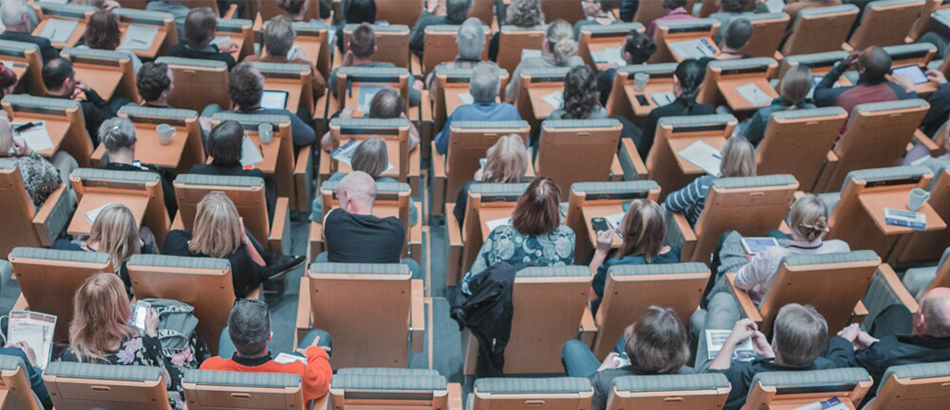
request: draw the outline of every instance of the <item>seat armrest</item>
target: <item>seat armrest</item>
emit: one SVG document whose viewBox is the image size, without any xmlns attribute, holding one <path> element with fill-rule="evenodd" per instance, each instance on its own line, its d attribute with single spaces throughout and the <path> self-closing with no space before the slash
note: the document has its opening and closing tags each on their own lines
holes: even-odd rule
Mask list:
<svg viewBox="0 0 950 410">
<path fill-rule="evenodd" d="M 621 138 L 621 146 L 618 153 L 626 180 L 646 180 L 649 172 L 647 168 L 640 157 L 633 140 L 625 138 Z"/>
<path fill-rule="evenodd" d="M 623 181 L 625 178 L 624 170 L 623 169 L 620 158 L 618 153 L 613 157 L 610 169 L 609 181 Z"/>
<path fill-rule="evenodd" d="M 887 264 L 880 265 L 876 274 L 881 276 L 889 288 L 900 301 L 909 311 L 913 313 L 917 312 L 919 307 L 916 300 L 903 285 L 891 266 Z"/>
<path fill-rule="evenodd" d="M 294 171 L 294 178 L 296 189 L 296 198 L 297 202 L 295 208 L 299 212 L 308 213 L 312 199 L 313 187 L 311 181 L 313 181 L 312 168 L 312 147 L 308 146 L 300 149 L 296 159 Z"/>
<path fill-rule="evenodd" d="M 429 90 L 421 90 L 420 115 L 420 120 L 423 122 L 433 122 L 433 116 L 431 98 Z"/>
<path fill-rule="evenodd" d="M 313 403 L 309 410 L 328 410 L 329 399 L 330 395 L 327 394 L 311 402 Z"/>
<path fill-rule="evenodd" d="M 450 383 L 447 385 L 448 395 L 448 402 L 447 406 L 448 410 L 463 410 L 462 388 L 459 383 Z"/>
<path fill-rule="evenodd" d="M 725 274 L 733 294 L 736 298 L 746 317 L 752 320 L 757 324 L 761 324 L 763 320 L 757 308 L 746 291 L 738 288 L 735 284 L 735 273 Z"/>
<path fill-rule="evenodd" d="M 12 309 L 13 310 L 29 310 L 29 307 L 28 303 L 25 298 L 25 296 L 21 291 L 21 293 L 18 297 Z"/>
<path fill-rule="evenodd" d="M 863 302 L 859 300 L 853 310 L 852 315 L 852 323 L 863 323 L 869 312 Z"/>
<path fill-rule="evenodd" d="M 839 158 L 832 149 L 826 155 L 826 161 L 823 165 L 820 172 L 815 186 L 812 191 L 816 193 L 826 192 L 837 189 L 837 187 L 828 187 L 829 181 L 832 177 L 839 161 Z"/>
<path fill-rule="evenodd" d="M 447 236 L 449 240 L 449 246 L 445 247 L 446 251 L 446 282 L 447 286 L 453 286 L 457 284 L 460 277 L 459 273 L 461 261 L 461 256 L 464 245 L 462 231 L 458 221 L 454 215 L 456 204 L 452 203 L 447 203 L 446 208 L 445 223 L 447 231 Z"/>
<path fill-rule="evenodd" d="M 422 279 L 412 279 L 411 284 L 410 336 L 410 342 L 413 353 L 421 353 L 423 350 L 426 326 L 425 315 L 425 306 L 424 285 Z"/>
<path fill-rule="evenodd" d="M 683 214 L 670 211 L 664 207 L 667 228 L 665 242 L 669 245 L 673 245 L 680 246 L 682 253 L 682 261 L 689 261 L 692 256 L 692 251 L 696 245 L 697 239 L 696 235 L 685 216 Z"/>
<path fill-rule="evenodd" d="M 309 332 L 312 315 L 310 300 L 311 296 L 310 287 L 310 281 L 308 275 L 304 274 L 300 279 L 300 284 L 297 311 L 295 322 L 295 335 L 294 346 L 297 346 L 300 340 Z"/>
<path fill-rule="evenodd" d="M 410 73 L 412 77 L 421 77 L 423 73 L 422 67 L 422 63 L 420 57 L 413 52 L 410 52 Z M 410 87 L 412 86 L 412 83 L 409 83 Z"/>
<path fill-rule="evenodd" d="M 938 156 L 941 147 L 932 140 L 922 131 L 918 128 L 913 135 L 915 141 L 920 144 L 926 147 L 928 151 L 930 156 Z"/>
<path fill-rule="evenodd" d="M 309 227 L 308 250 L 308 264 L 313 263 L 316 257 L 322 252 L 323 246 L 323 229 L 321 223 L 311 222 Z"/>
<path fill-rule="evenodd" d="M 289 254 L 292 249 L 291 239 L 292 233 L 290 225 L 289 204 L 289 199 L 285 197 L 279 197 L 276 202 L 275 213 L 268 240 L 269 247 L 272 251 L 280 253 Z"/>
<path fill-rule="evenodd" d="M 580 329 L 580 337 L 582 342 L 589 347 L 592 346 L 594 338 L 598 329 L 597 329 L 594 317 L 588 304 L 585 308 L 581 318 Z"/>
<path fill-rule="evenodd" d="M 66 184 L 61 184 L 47 199 L 42 206 L 34 216 L 33 221 L 34 229 L 42 245 L 45 247 L 51 246 L 53 242 L 63 232 L 70 218 L 72 208 L 69 194 L 66 190 Z"/>
</svg>

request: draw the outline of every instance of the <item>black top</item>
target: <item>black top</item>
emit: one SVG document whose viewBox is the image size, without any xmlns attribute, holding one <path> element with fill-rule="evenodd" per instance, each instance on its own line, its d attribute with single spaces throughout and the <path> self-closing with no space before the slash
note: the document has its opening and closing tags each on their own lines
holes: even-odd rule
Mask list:
<svg viewBox="0 0 950 410">
<path fill-rule="evenodd" d="M 135 165 L 120 163 L 109 163 L 102 168 L 109 170 L 128 171 L 153 172 L 159 174 L 162 188 L 165 207 L 171 219 L 175 218 L 178 208 L 173 183 L 175 177 L 172 172 L 167 172 L 154 166 L 146 164 L 141 164 Z"/>
<path fill-rule="evenodd" d="M 925 134 L 933 139 L 939 129 L 947 120 L 950 109 L 950 83 L 946 83 L 939 86 L 935 92 L 929 97 L 928 101 L 930 107 L 926 115 L 922 121 L 920 127 Z"/>
<path fill-rule="evenodd" d="M 106 120 L 116 116 L 109 106 L 107 101 L 101 98 L 95 90 L 91 89 L 85 92 L 86 100 L 80 102 L 86 129 L 92 141 L 94 147 L 98 147 L 99 142 L 98 131 L 101 124 Z M 73 99 L 69 96 L 59 96 L 49 95 L 46 97 L 71 100 Z"/>
<path fill-rule="evenodd" d="M 259 169 L 245 169 L 239 165 L 229 166 L 223 166 L 213 161 L 211 164 L 194 164 L 190 170 L 190 174 L 213 175 L 258 177 L 264 179 L 265 185 L 265 196 L 267 204 L 268 218 L 271 222 L 275 211 L 277 196 L 277 189 L 273 180 L 267 176 Z"/>
<path fill-rule="evenodd" d="M 324 226 L 324 237 L 330 262 L 369 263 L 400 263 L 406 236 L 405 228 L 402 222 L 396 217 L 379 218 L 373 215 L 365 215 L 353 214 L 337 208 L 330 211 L 325 219 Z"/>
<path fill-rule="evenodd" d="M 837 367 L 835 363 L 822 357 L 818 357 L 811 366 L 803 368 L 798 368 L 785 366 L 774 363 L 774 359 L 758 359 L 748 362 L 732 362 L 730 368 L 725 370 L 709 370 L 710 373 L 721 373 L 725 375 L 729 381 L 732 387 L 725 405 L 724 410 L 739 410 L 745 403 L 752 386 L 752 381 L 757 373 L 784 371 L 803 371 L 833 369 Z"/>
<path fill-rule="evenodd" d="M 266 278 L 266 267 L 262 267 L 252 260 L 250 255 L 246 251 L 243 245 L 224 258 L 230 261 L 234 291 L 237 298 L 244 298 L 249 293 L 260 286 Z M 192 238 L 192 231 L 171 230 L 166 237 L 163 248 L 163 254 L 175 256 L 196 257 L 211 257 L 208 255 L 192 253 L 187 244 Z"/>
<path fill-rule="evenodd" d="M 410 34 L 410 50 L 418 56 L 422 55 L 424 47 L 424 42 L 425 28 L 430 25 L 455 24 L 461 24 L 459 23 L 450 22 L 446 15 L 439 16 L 432 14 L 425 10 L 412 28 Z"/>
<path fill-rule="evenodd" d="M 44 65 L 51 60 L 60 57 L 59 51 L 51 45 L 51 43 L 47 38 L 36 36 L 26 33 L 7 31 L 0 34 L 0 40 L 4 40 L 22 42 L 35 44 L 39 47 L 39 51 Z"/>
<path fill-rule="evenodd" d="M 834 337 L 829 342 L 829 348 L 826 357 L 832 361 L 839 367 L 860 367 L 865 368 L 874 380 L 875 386 L 882 382 L 882 378 L 887 369 L 892 366 L 923 363 L 950 361 L 950 338 L 940 338 L 925 336 L 899 334 L 895 336 L 884 336 L 877 342 L 865 349 L 853 351 L 852 343 L 841 337 Z M 869 394 L 872 398 L 877 390 L 876 387 L 870 390 Z"/>
<path fill-rule="evenodd" d="M 653 109 L 648 116 L 644 123 L 641 143 L 636 146 L 641 158 L 645 161 L 654 141 L 658 122 L 661 118 L 675 116 L 691 116 L 715 114 L 715 107 L 711 105 L 695 103 L 691 106 L 687 106 L 685 98 L 679 97 L 671 103 L 667 105 Z"/>
<path fill-rule="evenodd" d="M 184 43 L 180 43 L 169 47 L 169 56 L 176 57 L 194 59 L 222 61 L 226 63 L 229 70 L 235 66 L 236 62 L 230 54 L 226 53 L 220 52 L 214 44 L 210 45 L 205 49 L 194 49 Z"/>
<path fill-rule="evenodd" d="M 608 99 L 613 87 L 613 83 L 616 75 L 617 69 L 615 68 L 608 68 L 598 74 L 596 78 L 596 84 L 599 92 L 601 105 L 605 107 L 607 106 Z"/>
</svg>

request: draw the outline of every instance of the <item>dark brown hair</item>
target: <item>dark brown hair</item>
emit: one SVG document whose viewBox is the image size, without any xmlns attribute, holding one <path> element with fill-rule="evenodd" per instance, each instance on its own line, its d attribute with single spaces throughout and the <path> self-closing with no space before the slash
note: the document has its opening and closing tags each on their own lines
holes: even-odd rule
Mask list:
<svg viewBox="0 0 950 410">
<path fill-rule="evenodd" d="M 172 82 L 168 75 L 168 66 L 164 63 L 149 62 L 142 65 L 136 78 L 139 95 L 146 101 L 154 101 L 158 99 L 164 91 L 168 90 Z"/>
<path fill-rule="evenodd" d="M 119 45 L 121 41 L 121 36 L 118 18 L 112 12 L 104 10 L 97 10 L 90 18 L 85 32 L 83 38 L 86 46 L 92 49 L 107 50 L 115 50 Z"/>
<path fill-rule="evenodd" d="M 376 44 L 375 37 L 375 33 L 372 27 L 368 23 L 363 23 L 352 32 L 349 41 L 349 50 L 353 52 L 354 56 L 360 58 L 370 58 L 375 52 Z"/>
<path fill-rule="evenodd" d="M 184 26 L 185 38 L 188 44 L 194 48 L 199 48 L 204 46 L 210 41 L 217 26 L 217 17 L 210 7 L 202 7 L 191 9 L 186 18 Z"/>
<path fill-rule="evenodd" d="M 622 222 L 621 232 L 623 237 L 623 242 L 615 257 L 620 258 L 632 255 L 642 255 L 649 264 L 652 258 L 658 255 L 663 246 L 663 241 L 666 230 L 665 222 L 661 208 L 657 203 L 649 199 L 637 199 L 632 202 Z"/>
<path fill-rule="evenodd" d="M 625 349 L 632 366 L 644 374 L 670 374 L 677 373 L 681 367 L 687 364 L 690 356 L 688 338 L 685 328 L 673 310 L 656 306 L 650 306 L 631 327 L 627 329 Z"/>
<path fill-rule="evenodd" d="M 540 177 L 532 182 L 527 188 L 524 194 L 518 199 L 512 218 L 514 228 L 520 233 L 534 236 L 552 233 L 556 230 L 560 223 L 559 199 L 562 192 L 552 179 L 545 177 Z"/>
<path fill-rule="evenodd" d="M 233 103 L 240 109 L 249 109 L 257 106 L 260 102 L 264 91 L 263 82 L 257 69 L 247 62 L 243 62 L 238 64 L 232 69 L 229 77 L 228 92 Z"/>
<path fill-rule="evenodd" d="M 242 125 L 236 121 L 231 120 L 227 120 L 222 122 L 212 129 L 207 140 L 207 147 L 208 155 L 212 157 L 215 163 L 224 166 L 233 166 L 240 163 L 242 155 L 242 147 L 243 139 L 245 134 Z"/>
<path fill-rule="evenodd" d="M 403 113 L 404 106 L 404 102 L 399 93 L 390 87 L 386 87 L 378 91 L 370 102 L 369 118 L 378 119 L 386 119 L 401 118 Z"/>
</svg>

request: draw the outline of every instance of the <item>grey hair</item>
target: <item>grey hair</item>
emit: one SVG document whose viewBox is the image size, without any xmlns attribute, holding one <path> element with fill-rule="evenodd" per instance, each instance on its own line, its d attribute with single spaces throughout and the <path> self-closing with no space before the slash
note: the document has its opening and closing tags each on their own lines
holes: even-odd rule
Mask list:
<svg viewBox="0 0 950 410">
<path fill-rule="evenodd" d="M 100 126 L 98 132 L 100 142 L 105 145 L 107 152 L 115 152 L 130 149 L 135 145 L 137 140 L 135 127 L 129 119 L 121 117 L 113 117 L 103 122 Z"/>
<path fill-rule="evenodd" d="M 446 17 L 449 23 L 456 22 L 461 22 L 465 20 L 472 5 L 472 0 L 446 0 Z"/>
<path fill-rule="evenodd" d="M 6 26 L 12 26 L 20 24 L 24 15 L 29 13 L 29 7 L 25 0 L 3 0 L 2 5 L 0 5 L 0 21 Z"/>
<path fill-rule="evenodd" d="M 269 53 L 273 55 L 283 56 L 286 55 L 293 45 L 296 33 L 292 26 L 292 22 L 288 16 L 277 16 L 269 21 L 264 32 L 264 44 Z"/>
<path fill-rule="evenodd" d="M 477 64 L 473 71 L 470 83 L 470 92 L 475 102 L 489 102 L 494 101 L 499 92 L 500 82 L 497 70 L 488 63 L 482 62 Z"/>
<path fill-rule="evenodd" d="M 241 355 L 248 356 L 260 355 L 267 347 L 267 341 L 270 331 L 270 315 L 266 304 L 256 300 L 242 299 L 235 302 L 228 319 L 228 334 L 236 349 Z"/>
<path fill-rule="evenodd" d="M 478 18 L 473 17 L 468 19 L 460 26 L 456 40 L 460 58 L 468 60 L 480 60 L 484 50 L 485 40 L 485 32 L 482 23 Z"/>
</svg>

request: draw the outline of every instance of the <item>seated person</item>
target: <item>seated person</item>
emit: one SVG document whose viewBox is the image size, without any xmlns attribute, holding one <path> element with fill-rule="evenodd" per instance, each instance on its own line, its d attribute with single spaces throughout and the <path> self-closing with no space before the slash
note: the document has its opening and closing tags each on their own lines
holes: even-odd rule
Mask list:
<svg viewBox="0 0 950 410">
<path fill-rule="evenodd" d="M 101 210 L 92 224 L 89 236 L 85 238 L 80 237 L 73 240 L 63 239 L 56 240 L 51 247 L 52 249 L 106 253 L 111 257 L 111 261 L 115 274 L 121 278 L 128 294 L 132 297 L 132 284 L 127 267 L 128 260 L 135 254 L 159 254 L 154 234 L 146 227 L 138 228 L 133 214 L 128 208 L 120 204 L 111 204 Z"/>
<path fill-rule="evenodd" d="M 235 301 L 228 318 L 228 327 L 222 332 L 219 345 L 218 355 L 210 358 L 201 364 L 200 370 L 227 371 L 249 373 L 278 373 L 295 374 L 301 377 L 304 400 L 308 402 L 324 397 L 329 390 L 332 373 L 329 357 L 332 345 L 330 335 L 322 330 L 311 330 L 301 342 L 295 353 L 307 359 L 306 363 L 294 360 L 289 362 L 279 363 L 274 360 L 274 356 L 269 350 L 269 344 L 273 337 L 270 314 L 266 303 L 252 299 L 241 299 Z"/>
<path fill-rule="evenodd" d="M 162 250 L 165 255 L 192 257 L 204 257 L 228 259 L 230 263 L 234 291 L 237 298 L 244 298 L 266 281 L 278 278 L 287 272 L 300 266 L 305 262 L 305 258 L 279 254 L 265 249 L 261 243 L 249 232 L 244 228 L 243 222 L 233 202 L 222 192 L 210 192 L 199 202 L 192 231 L 172 230 L 167 234 Z"/>
<path fill-rule="evenodd" d="M 932 139 L 937 139 L 938 131 L 947 121 L 949 115 L 950 117 L 950 86 L 945 75 L 939 70 L 930 69 L 926 71 L 926 75 L 929 80 L 937 85 L 937 90 L 931 94 L 928 100 L 930 107 L 925 117 L 922 121 L 920 127 L 925 134 Z"/>
<path fill-rule="evenodd" d="M 939 174 L 943 172 L 945 169 L 950 168 L 950 137 L 944 137 L 944 154 L 938 157 L 931 157 L 924 160 L 919 165 L 927 167 L 934 173 L 934 178 L 927 190 L 932 190 L 936 185 Z"/>
<path fill-rule="evenodd" d="M 543 266 L 566 266 L 574 264 L 575 235 L 571 228 L 561 223 L 560 206 L 559 199 L 561 195 L 560 189 L 552 179 L 545 177 L 539 177 L 533 181 L 519 198 L 511 218 L 511 223 L 496 227 L 489 235 L 480 249 L 471 269 L 463 278 L 461 288 L 465 294 L 470 294 L 469 284 L 475 277 L 497 263 L 504 262 L 514 265 L 529 264 Z"/>
<path fill-rule="evenodd" d="M 350 47 L 344 43 L 345 35 L 344 31 L 347 24 L 358 24 L 366 23 L 370 25 L 377 23 L 377 9 L 375 0 L 348 0 L 341 3 L 342 13 L 342 20 L 338 26 L 336 33 L 335 40 L 337 48 L 341 54 L 345 53 L 344 46 Z M 380 22 L 383 24 L 389 24 L 385 22 Z"/>
<path fill-rule="evenodd" d="M 52 162 L 30 149 L 24 139 L 14 136 L 13 129 L 5 111 L 0 114 L 0 159 L 12 161 L 19 170 L 25 188 L 35 208 L 40 209 L 49 197 L 54 192 L 62 185 L 67 186 L 67 196 L 70 186 L 69 175 L 73 169 L 78 168 L 78 164 L 74 158 L 64 151 L 58 151 L 52 158 Z"/>
<path fill-rule="evenodd" d="M 705 65 L 698 60 L 690 59 L 679 63 L 674 71 L 673 82 L 673 93 L 676 98 L 672 103 L 652 109 L 644 122 L 640 139 L 634 138 L 635 145 L 642 160 L 646 161 L 654 141 L 658 123 L 661 118 L 673 116 L 690 116 L 715 114 L 715 106 L 697 103 L 696 99 L 703 82 L 706 70 Z"/>
<path fill-rule="evenodd" d="M 691 226 L 695 225 L 704 208 L 706 198 L 715 180 L 721 178 L 756 176 L 756 166 L 755 151 L 751 144 L 742 137 L 734 136 L 728 139 L 722 151 L 721 176 L 705 175 L 697 178 L 685 187 L 672 193 L 666 198 L 664 205 L 669 211 L 684 214 Z"/>
<path fill-rule="evenodd" d="M 427 8 L 418 19 L 410 32 L 410 50 L 421 58 L 425 44 L 424 39 L 426 26 L 435 25 L 458 25 L 465 21 L 468 15 L 469 10 L 472 6 L 473 0 L 445 0 L 446 15 L 437 15 L 433 14 L 439 3 L 438 1 L 428 1 Z"/>
<path fill-rule="evenodd" d="M 751 56 L 741 51 L 751 38 L 753 34 L 753 24 L 746 18 L 732 18 L 728 24 L 724 25 L 721 30 L 717 32 L 718 37 L 717 41 L 720 51 L 720 53 L 714 57 L 705 57 L 700 60 L 706 63 L 713 60 L 727 60 L 751 58 Z"/>
<path fill-rule="evenodd" d="M 622 49 L 622 55 L 627 65 L 634 65 L 645 64 L 656 50 L 657 48 L 653 40 L 641 33 L 632 29 L 625 39 Z M 617 67 L 612 66 L 600 72 L 597 76 L 597 88 L 600 94 L 600 101 L 602 105 L 606 106 L 608 99 L 613 87 L 613 83 L 617 72 Z"/>
<path fill-rule="evenodd" d="M 85 48 L 101 50 L 117 51 L 129 57 L 133 66 L 133 73 L 138 73 L 142 66 L 142 62 L 136 54 L 132 52 L 124 50 L 116 50 L 121 43 L 122 37 L 120 30 L 119 18 L 110 11 L 102 10 L 97 10 L 89 19 L 82 39 L 84 44 L 77 46 L 77 48 Z"/>
<path fill-rule="evenodd" d="M 619 13 L 621 21 L 626 22 L 632 22 L 636 14 L 639 4 L 640 0 L 620 0 L 619 9 Z"/>
<path fill-rule="evenodd" d="M 775 98 L 769 106 L 758 109 L 748 124 L 736 134 L 743 135 L 756 148 L 764 138 L 766 130 L 773 114 L 787 110 L 816 108 L 814 104 L 806 101 L 807 96 L 813 86 L 813 77 L 810 68 L 804 65 L 797 65 L 786 71 L 778 86 L 779 97 Z"/>
<path fill-rule="evenodd" d="M 687 365 L 690 355 L 689 340 L 686 330 L 673 309 L 650 306 L 637 321 L 625 329 L 624 335 L 619 338 L 614 350 L 605 359 L 603 363 L 599 362 L 588 346 L 579 340 L 570 340 L 564 346 L 561 356 L 565 371 L 569 377 L 583 377 L 591 379 L 594 390 L 591 406 L 593 410 L 604 410 L 615 378 L 625 376 L 675 374 L 690 374 L 694 371 Z"/>
<path fill-rule="evenodd" d="M 473 180 L 465 183 L 459 191 L 457 196 L 454 214 L 461 228 L 464 224 L 469 189 L 473 184 L 484 183 L 522 183 L 529 163 L 524 139 L 519 135 L 511 134 L 500 137 L 493 146 L 487 150 L 485 166 L 474 173 Z"/>
<path fill-rule="evenodd" d="M 266 56 L 249 55 L 242 61 L 257 61 L 273 63 L 286 63 L 307 65 L 311 67 L 312 90 L 314 100 L 318 99 L 326 93 L 327 86 L 326 81 L 320 73 L 309 60 L 303 49 L 295 46 L 296 32 L 293 27 L 292 20 L 286 16 L 276 16 L 268 22 L 264 30 L 263 44 L 267 52 Z"/>
<path fill-rule="evenodd" d="M 84 119 L 85 127 L 95 148 L 99 145 L 98 131 L 102 123 L 106 120 L 116 116 L 117 108 L 102 98 L 88 85 L 80 79 L 76 78 L 72 63 L 68 60 L 63 58 L 54 58 L 43 67 L 42 74 L 44 84 L 47 89 L 47 97 L 79 101 Z"/>
<path fill-rule="evenodd" d="M 496 9 L 499 27 L 507 25 L 523 28 L 530 28 L 545 25 L 545 18 L 539 0 L 511 0 L 511 4 L 506 7 L 502 0 L 496 0 Z M 500 42 L 500 29 L 492 35 L 489 45 L 489 59 L 497 62 Z"/>
<path fill-rule="evenodd" d="M 375 33 L 372 27 L 368 23 L 363 23 L 353 31 L 349 39 L 346 52 L 340 67 L 368 67 L 389 68 L 396 67 L 392 62 L 374 61 L 373 57 L 377 50 Z M 409 96 L 410 106 L 419 106 L 421 99 L 422 82 L 418 80 L 413 80 L 411 76 L 409 80 L 410 84 Z M 328 82 L 330 91 L 335 97 L 338 93 L 337 82 L 337 72 L 339 67 L 335 67 L 330 74 L 330 78 Z"/>
<path fill-rule="evenodd" d="M 815 88 L 814 93 L 815 104 L 820 107 L 831 106 L 838 106 L 843 108 L 850 114 L 853 108 L 860 104 L 901 100 L 912 98 L 917 98 L 912 80 L 902 75 L 890 75 L 892 62 L 890 55 L 879 46 L 871 46 L 860 52 L 853 52 L 839 62 L 835 64 L 832 70 L 826 74 Z M 852 63 L 856 63 L 856 68 L 859 74 L 859 79 L 856 85 L 848 86 L 834 87 L 842 74 L 850 67 Z"/>
<path fill-rule="evenodd" d="M 591 299 L 592 303 L 591 312 L 596 313 L 603 297 L 608 271 L 611 267 L 625 265 L 659 264 L 680 263 L 681 249 L 676 246 L 663 246 L 663 240 L 667 230 L 663 213 L 659 205 L 650 199 L 637 199 L 632 201 L 620 225 L 612 229 L 597 232 L 595 253 L 589 267 L 593 277 Z M 618 250 L 612 251 L 613 237 L 617 234 L 621 236 L 622 242 Z"/>
<path fill-rule="evenodd" d="M 648 37 L 653 38 L 656 31 L 657 23 L 662 21 L 685 20 L 696 19 L 696 17 L 691 15 L 685 8 L 687 4 L 687 0 L 663 0 L 663 8 L 667 14 L 652 21 L 645 33 Z"/>
<path fill-rule="evenodd" d="M 404 110 L 405 104 L 404 100 L 400 94 L 394 89 L 387 87 L 377 92 L 370 102 L 370 106 L 369 113 L 363 118 L 384 119 L 408 118 Z M 410 129 L 409 134 L 409 146 L 410 152 L 419 146 L 420 138 L 419 133 L 414 123 L 410 120 L 409 125 Z M 333 147 L 332 134 L 328 131 L 321 139 L 321 146 L 324 151 L 332 153 Z M 339 118 L 346 119 L 351 118 L 355 110 L 351 106 L 340 111 Z"/>
<path fill-rule="evenodd" d="M 217 26 L 217 17 L 211 8 L 207 7 L 192 8 L 188 13 L 184 23 L 184 41 L 169 48 L 169 56 L 194 59 L 212 60 L 225 62 L 230 70 L 237 64 L 231 53 L 238 51 L 236 44 L 230 44 L 228 48 L 219 49 L 217 45 L 212 44 Z"/>
<path fill-rule="evenodd" d="M 549 115 L 547 119 L 551 120 L 570 119 L 607 119 L 607 112 L 599 101 L 599 96 L 596 86 L 594 74 L 590 68 L 585 65 L 573 67 L 565 77 L 564 84 L 562 104 Z"/>
<path fill-rule="evenodd" d="M 101 126 L 98 134 L 101 142 L 105 145 L 104 169 L 124 171 L 137 171 L 152 172 L 160 175 L 165 207 L 170 217 L 174 219 L 178 209 L 173 182 L 175 176 L 171 173 L 148 164 L 143 164 L 135 159 L 135 151 L 137 142 L 136 131 L 133 124 L 128 118 L 117 117 L 106 120 Z"/>
<path fill-rule="evenodd" d="M 585 19 L 577 21 L 574 25 L 574 39 L 579 40 L 580 33 L 583 27 L 587 25 L 610 25 L 618 21 L 611 11 L 614 7 L 614 0 L 588 0 L 582 2 L 581 5 L 585 15 Z"/>
<path fill-rule="evenodd" d="M 35 15 L 31 15 L 33 8 L 26 0 L 4 0 L 0 6 L 0 20 L 6 29 L 0 35 L 0 40 L 13 41 L 36 44 L 43 63 L 45 64 L 59 57 L 60 55 L 58 50 L 52 46 L 51 42 L 47 38 L 31 35 L 38 24 Z"/>
<path fill-rule="evenodd" d="M 812 8 L 837 6 L 843 4 L 842 0 L 797 0 L 799 1 L 787 3 L 782 11 L 790 16 L 788 24 L 789 30 L 793 25 L 797 16 L 800 11 Z M 756 12 L 759 12 L 759 5 L 757 5 Z M 853 0 L 848 2 L 854 2 Z"/>
<path fill-rule="evenodd" d="M 724 28 L 730 21 L 746 12 L 749 0 L 718 0 L 719 7 L 717 11 L 709 16 L 708 18 L 714 18 L 720 22 L 720 28 Z"/>
<path fill-rule="evenodd" d="M 473 99 L 473 103 L 459 106 L 447 119 L 442 129 L 434 139 L 437 152 L 442 155 L 447 155 L 452 122 L 457 121 L 520 121 L 521 117 L 517 109 L 511 103 L 500 103 L 496 100 L 500 87 L 500 82 L 496 68 L 486 63 L 480 63 L 475 68 L 470 81 L 469 92 Z"/>
<path fill-rule="evenodd" d="M 310 0 L 278 0 L 278 8 L 285 12 L 294 22 L 305 22 Z M 319 15 L 321 19 L 326 19 L 330 18 L 332 10 L 328 0 L 319 0 Z"/>
<path fill-rule="evenodd" d="M 485 44 L 485 34 L 483 23 L 477 18 L 473 17 L 464 21 L 459 28 L 456 40 L 458 50 L 458 54 L 455 60 L 441 63 L 434 68 L 426 78 L 426 84 L 431 96 L 438 93 L 438 81 L 437 76 L 440 70 L 453 69 L 468 69 L 473 68 L 481 62 Z M 494 66 L 497 70 L 497 66 L 494 62 L 486 61 L 489 65 Z"/>
<path fill-rule="evenodd" d="M 520 91 L 520 78 L 523 70 L 533 68 L 573 67 L 585 65 L 584 60 L 577 55 L 577 43 L 573 38 L 573 33 L 570 25 L 562 20 L 558 20 L 548 25 L 542 49 L 542 55 L 529 57 L 521 60 L 510 79 L 506 89 L 505 98 L 507 102 L 515 102 Z"/>
<path fill-rule="evenodd" d="M 53 405 L 49 393 L 42 378 L 43 371 L 36 364 L 36 355 L 32 348 L 25 342 L 17 342 L 19 343 L 9 344 L 6 347 L 0 348 L 0 355 L 20 357 L 27 377 L 30 382 L 32 391 L 40 402 L 44 410 L 53 410 Z"/>
<path fill-rule="evenodd" d="M 158 108 L 173 108 L 167 103 L 171 93 L 174 89 L 174 74 L 170 67 L 164 63 L 159 63 L 149 62 L 144 64 L 138 72 L 136 80 L 138 92 L 143 101 L 142 106 Z"/>
<path fill-rule="evenodd" d="M 149 0 L 145 7 L 146 10 L 151 11 L 167 13 L 172 14 L 175 18 L 177 30 L 180 37 L 184 35 L 186 21 L 190 11 L 189 6 L 185 5 L 183 0 Z"/>
</svg>

